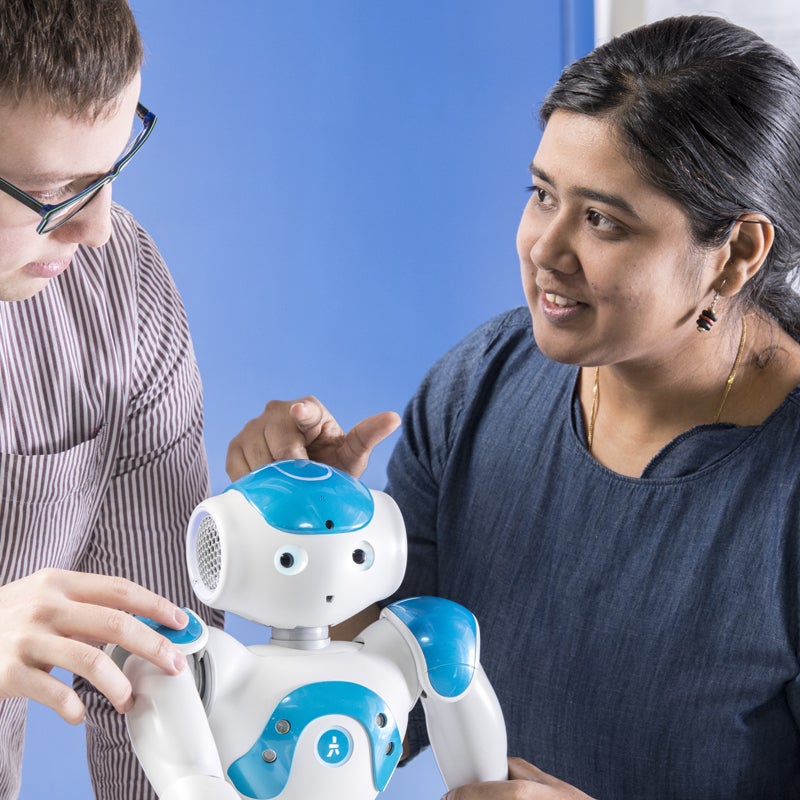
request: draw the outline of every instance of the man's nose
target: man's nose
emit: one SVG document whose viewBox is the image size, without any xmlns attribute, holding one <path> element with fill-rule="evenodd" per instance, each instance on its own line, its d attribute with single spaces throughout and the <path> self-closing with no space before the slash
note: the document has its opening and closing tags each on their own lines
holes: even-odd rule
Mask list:
<svg viewBox="0 0 800 800">
<path fill-rule="evenodd" d="M 112 192 L 110 182 L 102 187 L 96 196 L 72 218 L 53 231 L 51 235 L 62 241 L 86 245 L 90 247 L 100 247 L 107 242 L 111 234 L 111 224 L 110 211 Z"/>
</svg>

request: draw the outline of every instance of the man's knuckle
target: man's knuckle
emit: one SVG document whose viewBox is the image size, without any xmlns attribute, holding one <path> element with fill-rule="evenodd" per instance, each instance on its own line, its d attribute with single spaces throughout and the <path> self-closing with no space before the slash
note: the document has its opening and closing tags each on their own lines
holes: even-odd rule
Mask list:
<svg viewBox="0 0 800 800">
<path fill-rule="evenodd" d="M 172 645 L 166 637 L 158 635 L 152 645 L 152 652 L 154 657 L 160 660 L 165 659 L 170 661 L 173 650 Z"/>
<path fill-rule="evenodd" d="M 98 648 L 88 646 L 84 646 L 78 653 L 79 670 L 82 674 L 91 675 L 96 675 L 103 670 L 109 657 Z"/>
<path fill-rule="evenodd" d="M 124 639 L 130 631 L 132 626 L 132 618 L 127 613 L 114 609 L 108 611 L 105 622 L 105 628 L 108 634 L 110 642 L 119 643 L 120 639 Z"/>
<path fill-rule="evenodd" d="M 51 567 L 45 567 L 34 573 L 33 577 L 39 586 L 40 590 L 51 590 L 59 588 L 63 585 L 64 575 L 64 571 Z"/>
<path fill-rule="evenodd" d="M 127 600 L 132 594 L 134 587 L 132 583 L 127 579 L 117 575 L 109 577 L 111 592 L 121 600 Z"/>
<path fill-rule="evenodd" d="M 36 626 L 52 624 L 55 610 L 53 605 L 42 596 L 38 596 L 26 605 L 24 614 L 29 624 Z"/>
<path fill-rule="evenodd" d="M 8 642 L 4 642 L 4 650 L 6 655 L 10 657 L 12 663 L 21 664 L 27 660 L 32 650 L 34 638 L 33 634 L 25 628 L 15 635 L 10 637 Z"/>
<path fill-rule="evenodd" d="M 67 685 L 57 681 L 58 686 L 53 686 L 51 690 L 51 697 L 53 708 L 60 713 L 64 713 L 70 711 L 72 707 L 73 697 L 73 692 Z"/>
</svg>

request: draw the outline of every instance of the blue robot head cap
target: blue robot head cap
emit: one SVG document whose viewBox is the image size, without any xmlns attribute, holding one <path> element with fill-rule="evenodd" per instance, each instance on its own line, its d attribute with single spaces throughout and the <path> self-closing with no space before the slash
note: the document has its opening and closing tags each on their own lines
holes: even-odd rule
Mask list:
<svg viewBox="0 0 800 800">
<path fill-rule="evenodd" d="M 338 469 L 313 461 L 296 459 L 276 462 L 260 468 L 234 482 L 226 491 L 239 491 L 270 525 L 284 532 L 298 534 L 332 534 L 353 532 L 365 527 L 372 519 L 374 512 L 374 500 L 369 490 L 361 481 Z"/>
</svg>

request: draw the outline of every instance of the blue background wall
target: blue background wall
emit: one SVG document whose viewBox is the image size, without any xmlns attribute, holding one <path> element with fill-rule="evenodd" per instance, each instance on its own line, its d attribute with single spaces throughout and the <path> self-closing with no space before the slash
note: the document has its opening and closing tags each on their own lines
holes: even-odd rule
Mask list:
<svg viewBox="0 0 800 800">
<path fill-rule="evenodd" d="M 270 399 L 317 393 L 347 426 L 380 409 L 401 410 L 431 362 L 486 317 L 521 302 L 514 239 L 528 181 L 527 166 L 538 142 L 537 107 L 565 61 L 591 46 L 591 2 L 552 0 L 403 0 L 402 4 L 373 0 L 250 0 L 220 4 L 211 0 L 131 0 L 147 46 L 141 100 L 160 116 L 155 134 L 115 186 L 115 198 L 134 211 L 159 244 L 185 300 L 205 385 L 207 442 L 215 492 L 227 486 L 224 463 L 228 440 Z M 81 728 L 71 729 L 49 710 L 31 703 L 22 798 L 85 798 L 90 796 Z M 384 797 L 439 796 L 443 788 L 429 754 L 397 773 Z M 381 487 L 392 440 L 377 450 L 364 480 Z M 229 626 L 242 638 L 253 642 L 264 634 L 233 619 Z"/>
</svg>

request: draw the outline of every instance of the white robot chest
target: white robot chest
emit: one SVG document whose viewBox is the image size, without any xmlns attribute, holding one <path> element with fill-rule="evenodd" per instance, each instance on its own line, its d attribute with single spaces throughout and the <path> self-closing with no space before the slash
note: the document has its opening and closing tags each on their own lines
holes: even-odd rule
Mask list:
<svg viewBox="0 0 800 800">
<path fill-rule="evenodd" d="M 208 717 L 227 776 L 242 798 L 297 800 L 318 796 L 322 785 L 329 800 L 370 800 L 385 788 L 400 758 L 408 711 L 416 698 L 412 698 L 402 674 L 388 661 L 368 657 L 358 650 L 299 657 L 280 648 L 265 649 L 251 661 L 250 675 L 229 694 L 222 685 Z"/>
</svg>

